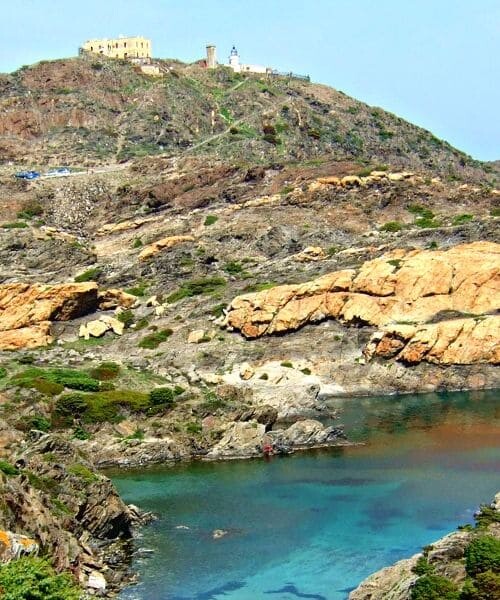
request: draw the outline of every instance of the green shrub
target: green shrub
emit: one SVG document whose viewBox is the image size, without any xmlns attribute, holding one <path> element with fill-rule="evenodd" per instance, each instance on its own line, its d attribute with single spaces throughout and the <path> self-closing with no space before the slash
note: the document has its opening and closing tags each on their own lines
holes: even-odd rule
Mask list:
<svg viewBox="0 0 500 600">
<path fill-rule="evenodd" d="M 226 263 L 224 267 L 224 270 L 228 273 L 232 275 L 236 275 L 242 273 L 243 271 L 243 267 L 240 262 L 235 261 L 231 261 L 227 263 Z"/>
<path fill-rule="evenodd" d="M 500 523 L 500 513 L 493 508 L 487 505 L 481 505 L 479 512 L 475 516 L 476 525 L 479 529 L 484 528 L 493 523 Z"/>
<path fill-rule="evenodd" d="M 27 222 L 22 221 L 18 221 L 16 222 L 5 223 L 1 225 L 0 226 L 1 228 L 8 229 L 14 229 L 27 228 L 28 226 Z"/>
<path fill-rule="evenodd" d="M 0 379 L 1 379 L 5 378 L 7 374 L 7 370 L 3 367 L 0 367 Z"/>
<path fill-rule="evenodd" d="M 494 217 L 500 217 L 500 207 L 492 207 L 490 211 L 490 215 Z"/>
<path fill-rule="evenodd" d="M 74 439 L 83 440 L 81 441 L 87 440 L 91 438 L 91 434 L 83 428 L 79 426 L 74 429 L 73 436 Z"/>
<path fill-rule="evenodd" d="M 11 382 L 16 385 L 24 387 L 40 388 L 43 392 L 51 395 L 55 395 L 63 390 L 60 387 L 48 386 L 42 383 L 42 381 L 72 389 L 87 391 L 97 391 L 100 387 L 100 382 L 93 378 L 85 372 L 74 369 L 62 368 L 55 368 L 43 369 L 35 367 L 31 367 L 11 378 Z"/>
<path fill-rule="evenodd" d="M 48 396 L 55 396 L 60 394 L 64 390 L 64 386 L 62 384 L 53 382 L 40 377 L 33 380 L 31 387 L 35 389 L 42 394 Z"/>
<path fill-rule="evenodd" d="M 44 212 L 43 207 L 39 202 L 35 201 L 29 201 L 24 204 L 21 211 L 17 215 L 17 219 L 30 219 L 36 216 L 41 216 Z"/>
<path fill-rule="evenodd" d="M 474 580 L 468 579 L 465 583 L 460 598 L 462 600 L 491 600 L 500 598 L 500 574 L 489 570 L 482 573 L 479 573 Z"/>
<path fill-rule="evenodd" d="M 141 339 L 138 345 L 138 347 L 145 349 L 156 349 L 159 345 L 167 340 L 173 332 L 171 329 L 167 328 L 150 334 Z"/>
<path fill-rule="evenodd" d="M 56 401 L 55 410 L 59 415 L 67 416 L 71 416 L 78 418 L 84 414 L 87 408 L 87 404 L 85 395 L 78 393 L 74 393 L 68 394 L 62 396 Z"/>
<path fill-rule="evenodd" d="M 490 570 L 496 572 L 500 572 L 500 540 L 490 535 L 481 535 L 471 541 L 465 550 L 466 570 L 469 575 L 474 576 L 480 573 Z"/>
<path fill-rule="evenodd" d="M 82 479 L 87 483 L 91 483 L 98 480 L 98 476 L 94 473 L 86 466 L 80 463 L 76 463 L 68 467 L 68 472 Z"/>
<path fill-rule="evenodd" d="M 465 214 L 457 215 L 452 219 L 452 225 L 456 226 L 459 225 L 472 221 L 474 217 L 470 214 Z"/>
<path fill-rule="evenodd" d="M 415 225 L 420 228 L 436 228 L 441 226 L 441 225 L 440 221 L 436 220 L 433 218 L 424 217 L 420 217 L 415 220 Z"/>
<path fill-rule="evenodd" d="M 204 225 L 206 226 L 210 226 L 214 224 L 218 221 L 218 217 L 214 215 L 209 215 L 205 218 Z"/>
<path fill-rule="evenodd" d="M 81 593 L 69 573 L 56 574 L 54 570 L 46 560 L 34 557 L 20 557 L 22 558 L 0 566 L 0 587 L 2 600 L 79 600 Z"/>
<path fill-rule="evenodd" d="M 429 574 L 419 578 L 411 589 L 411 593 L 410 596 L 411 600 L 459 600 L 459 593 L 457 588 L 454 583 L 447 579 L 437 575 Z"/>
<path fill-rule="evenodd" d="M 381 231 L 390 232 L 398 232 L 402 230 L 403 228 L 403 224 L 397 221 L 391 221 L 382 225 L 380 228 Z"/>
<path fill-rule="evenodd" d="M 412 569 L 414 573 L 420 576 L 431 574 L 434 572 L 434 567 L 430 564 L 425 556 L 420 556 L 417 561 L 416 566 Z"/>
<path fill-rule="evenodd" d="M 216 292 L 223 288 L 227 283 L 225 279 L 220 277 L 211 277 L 213 278 L 208 278 L 184 282 L 179 289 L 168 296 L 166 301 L 169 303 L 174 303 L 184 298 L 191 297 L 198 295 L 209 294 Z"/>
<path fill-rule="evenodd" d="M 266 373 L 262 373 L 259 378 L 259 379 L 267 381 L 269 379 L 269 375 Z"/>
<path fill-rule="evenodd" d="M 74 281 L 79 283 L 84 282 L 95 281 L 99 277 L 102 272 L 102 269 L 98 267 L 94 267 L 80 274 L 74 278 Z"/>
<path fill-rule="evenodd" d="M 289 368 L 293 368 L 293 364 L 289 361 L 283 361 L 282 363 L 281 361 L 281 366 L 284 367 Z"/>
<path fill-rule="evenodd" d="M 40 416 L 35 416 L 28 418 L 25 422 L 25 427 L 28 429 L 35 429 L 40 431 L 47 432 L 51 429 L 52 425 L 50 421 L 44 417 Z"/>
<path fill-rule="evenodd" d="M 117 314 L 116 318 L 125 325 L 125 328 L 129 328 L 133 324 L 134 320 L 133 312 L 129 309 L 127 309 Z"/>
<path fill-rule="evenodd" d="M 90 371 L 90 375 L 91 377 L 100 381 L 108 381 L 116 378 L 120 371 L 120 367 L 117 363 L 111 362 L 103 362 L 95 368 Z"/>
<path fill-rule="evenodd" d="M 0 460 L 0 472 L 4 473 L 5 475 L 9 475 L 11 476 L 19 474 L 19 472 L 17 468 L 13 465 L 7 461 L 3 460 Z"/>
<path fill-rule="evenodd" d="M 155 405 L 163 405 L 170 406 L 174 404 L 175 398 L 175 392 L 173 389 L 166 387 L 160 387 L 162 388 L 157 388 L 150 391 L 149 396 L 151 404 Z"/>
<path fill-rule="evenodd" d="M 135 238 L 132 245 L 132 249 L 133 247 L 134 249 L 142 247 L 143 244 L 141 239 L 139 238 Z"/>
<path fill-rule="evenodd" d="M 131 288 L 126 288 L 125 292 L 135 296 L 138 297 L 144 297 L 147 288 L 147 284 L 144 282 L 140 282 L 135 286 Z"/>
<path fill-rule="evenodd" d="M 308 376 L 311 375 L 311 371 L 310 369 L 306 367 L 306 368 L 301 369 L 301 371 L 303 374 Z"/>
<path fill-rule="evenodd" d="M 425 218 L 431 219 L 435 216 L 434 215 L 433 211 L 421 205 L 417 204 L 413 204 L 409 205 L 407 210 L 411 213 L 419 216 Z"/>
<path fill-rule="evenodd" d="M 139 412 L 144 411 L 150 407 L 150 403 L 149 394 L 130 390 L 113 390 L 85 395 L 86 409 L 83 415 L 84 422 L 90 423 L 103 422 L 107 421 L 114 422 L 118 419 L 122 408 L 127 409 L 133 412 Z"/>
<path fill-rule="evenodd" d="M 202 430 L 202 425 L 196 422 L 188 422 L 185 427 L 187 433 L 196 434 L 200 433 Z"/>
</svg>

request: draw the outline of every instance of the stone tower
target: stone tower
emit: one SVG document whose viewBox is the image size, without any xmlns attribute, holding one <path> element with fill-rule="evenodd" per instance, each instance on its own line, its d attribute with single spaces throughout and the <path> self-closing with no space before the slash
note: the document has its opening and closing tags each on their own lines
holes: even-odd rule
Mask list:
<svg viewBox="0 0 500 600">
<path fill-rule="evenodd" d="M 207 67 L 213 69 L 217 67 L 216 52 L 216 46 L 214 45 L 208 45 L 206 46 L 207 58 Z"/>
</svg>

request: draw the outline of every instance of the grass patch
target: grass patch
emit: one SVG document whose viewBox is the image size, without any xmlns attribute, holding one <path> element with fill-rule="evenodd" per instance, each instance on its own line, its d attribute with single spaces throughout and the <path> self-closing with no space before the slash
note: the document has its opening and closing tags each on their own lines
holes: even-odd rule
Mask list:
<svg viewBox="0 0 500 600">
<path fill-rule="evenodd" d="M 294 368 L 292 363 L 289 361 L 284 361 L 280 363 L 280 366 L 288 368 Z"/>
<path fill-rule="evenodd" d="M 465 214 L 457 215 L 452 219 L 452 225 L 456 226 L 467 223 L 473 220 L 473 215 L 463 213 Z"/>
<path fill-rule="evenodd" d="M 147 284 L 144 282 L 140 282 L 135 286 L 131 288 L 126 289 L 125 292 L 135 296 L 138 297 L 144 297 L 147 288 Z"/>
<path fill-rule="evenodd" d="M 27 228 L 28 226 L 27 222 L 21 221 L 17 221 L 15 222 L 5 223 L 0 226 L 1 228 L 6 229 L 16 229 Z"/>
<path fill-rule="evenodd" d="M 85 282 L 94 281 L 102 274 L 102 269 L 98 267 L 88 269 L 88 270 L 80 274 L 74 278 L 74 281 L 78 283 Z"/>
<path fill-rule="evenodd" d="M 165 329 L 151 333 L 140 340 L 138 347 L 145 349 L 156 349 L 159 345 L 167 340 L 173 332 L 171 329 L 167 328 Z"/>
<path fill-rule="evenodd" d="M 212 277 L 203 279 L 193 280 L 183 283 L 179 289 L 168 296 L 166 301 L 169 303 L 174 303 L 184 298 L 193 297 L 193 296 L 211 294 L 221 290 L 227 283 L 225 279 L 220 277 Z"/>
<path fill-rule="evenodd" d="M 214 215 L 209 215 L 205 218 L 204 225 L 206 226 L 210 226 L 214 224 L 218 221 L 218 217 Z"/>
</svg>

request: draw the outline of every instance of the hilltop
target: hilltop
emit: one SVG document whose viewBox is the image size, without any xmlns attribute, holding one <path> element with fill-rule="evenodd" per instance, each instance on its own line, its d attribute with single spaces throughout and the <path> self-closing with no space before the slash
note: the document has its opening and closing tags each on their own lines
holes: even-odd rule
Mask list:
<svg viewBox="0 0 500 600">
<path fill-rule="evenodd" d="M 422 170 L 449 177 L 487 179 L 494 166 L 475 161 L 425 130 L 379 108 L 369 106 L 327 86 L 286 78 L 237 73 L 226 67 L 210 70 L 176 61 L 159 61 L 163 78 L 147 77 L 130 63 L 88 56 L 82 58 L 42 62 L 19 70 L 11 75 L 0 75 L 0 155 L 4 162 L 9 161 L 47 165 L 61 163 L 85 167 L 128 160 L 149 155 L 202 155 L 239 163 L 279 163 L 330 158 L 336 160 L 353 160 L 361 164 L 390 164 L 401 168 Z"/>
</svg>

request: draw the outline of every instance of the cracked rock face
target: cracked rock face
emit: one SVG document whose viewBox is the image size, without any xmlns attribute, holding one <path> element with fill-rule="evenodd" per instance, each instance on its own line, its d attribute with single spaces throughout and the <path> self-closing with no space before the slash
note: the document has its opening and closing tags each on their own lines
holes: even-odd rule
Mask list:
<svg viewBox="0 0 500 600">
<path fill-rule="evenodd" d="M 346 323 L 373 325 L 386 332 L 370 354 L 390 355 L 411 364 L 425 359 L 433 362 L 451 364 L 467 364 L 477 362 L 500 362 L 500 351 L 498 347 L 499 317 L 492 314 L 498 307 L 500 296 L 500 245 L 488 242 L 476 242 L 457 246 L 445 251 L 413 250 L 396 250 L 374 260 L 365 262 L 358 271 L 352 269 L 330 273 L 304 284 L 279 286 L 268 290 L 236 297 L 231 303 L 224 324 L 239 331 L 247 338 L 256 338 L 265 335 L 294 331 L 307 324 L 334 317 Z"/>
</svg>

